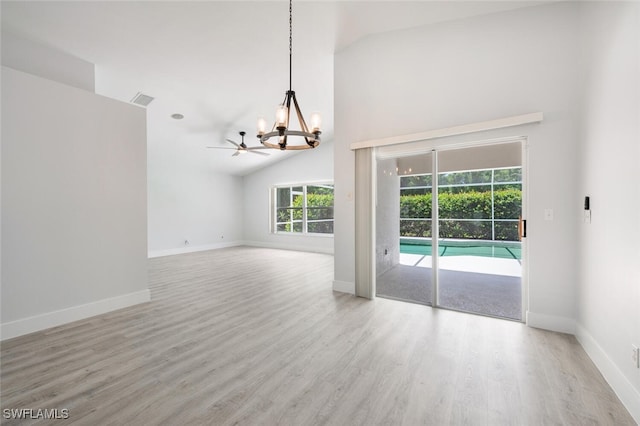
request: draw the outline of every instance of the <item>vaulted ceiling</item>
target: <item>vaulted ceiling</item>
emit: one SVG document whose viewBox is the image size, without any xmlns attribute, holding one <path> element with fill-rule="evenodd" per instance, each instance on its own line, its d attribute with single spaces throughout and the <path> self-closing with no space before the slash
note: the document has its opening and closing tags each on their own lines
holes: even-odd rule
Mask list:
<svg viewBox="0 0 640 426">
<path fill-rule="evenodd" d="M 258 145 L 254 136 L 257 116 L 263 116 L 270 121 L 288 86 L 288 1 L 134 2 L 108 1 L 100 2 L 3 1 L 1 5 L 2 29 L 22 38 L 37 42 L 95 64 L 97 93 L 128 102 L 140 91 L 156 98 L 147 108 L 149 149 L 169 149 L 198 160 L 217 172 L 242 175 L 287 157 L 293 153 L 273 151 L 269 157 L 247 155 L 231 158 L 233 151 L 210 149 L 206 146 L 230 146 L 224 139 L 239 140 L 238 131 L 245 130 L 247 145 Z M 305 116 L 316 110 L 323 116 L 323 140 L 333 139 L 333 91 L 334 53 L 369 35 L 541 4 L 537 1 L 517 2 L 491 1 L 293 1 L 293 86 Z M 183 120 L 171 119 L 173 113 L 185 115 Z"/>
</svg>

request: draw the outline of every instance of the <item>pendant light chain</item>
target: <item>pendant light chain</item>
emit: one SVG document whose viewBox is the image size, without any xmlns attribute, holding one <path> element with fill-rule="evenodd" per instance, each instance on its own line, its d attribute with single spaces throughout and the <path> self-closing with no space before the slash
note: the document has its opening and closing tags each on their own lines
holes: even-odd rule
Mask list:
<svg viewBox="0 0 640 426">
<path fill-rule="evenodd" d="M 291 92 L 292 88 L 292 0 L 290 0 L 289 5 L 289 54 L 290 58 L 289 75 L 290 73 L 289 89 Z"/>
<path fill-rule="evenodd" d="M 311 128 L 308 127 L 299 107 L 296 95 L 292 88 L 292 26 L 292 0 L 289 0 L 289 89 L 286 93 L 283 101 L 276 110 L 276 120 L 270 132 L 266 131 L 266 121 L 261 116 L 258 120 L 258 129 L 257 136 L 261 144 L 268 148 L 283 150 L 300 150 L 314 148 L 320 144 L 320 136 L 321 132 L 320 125 L 321 119 L 318 113 L 311 114 Z M 301 130 L 295 130 L 290 128 L 290 117 L 293 110 L 294 111 Z M 304 143 L 292 144 L 288 144 L 288 138 L 295 137 L 303 137 Z M 269 142 L 270 138 L 278 138 L 278 142 Z"/>
</svg>

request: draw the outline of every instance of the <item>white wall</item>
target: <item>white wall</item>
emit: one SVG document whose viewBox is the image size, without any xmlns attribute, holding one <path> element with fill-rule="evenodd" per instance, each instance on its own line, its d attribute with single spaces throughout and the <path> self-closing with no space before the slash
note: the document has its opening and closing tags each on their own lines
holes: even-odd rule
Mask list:
<svg viewBox="0 0 640 426">
<path fill-rule="evenodd" d="M 584 4 L 583 36 L 585 42 L 583 115 L 580 149 L 581 165 L 579 190 L 574 198 L 574 220 L 579 223 L 579 243 L 575 249 L 579 259 L 578 326 L 577 337 L 639 423 L 640 421 L 640 369 L 634 367 L 631 361 L 631 343 L 640 346 L 640 202 L 640 4 L 636 3 Z M 583 223 L 581 206 L 585 195 L 590 196 L 592 215 L 591 223 Z"/>
<path fill-rule="evenodd" d="M 243 222 L 245 243 L 250 245 L 329 253 L 333 253 L 334 247 L 334 238 L 330 236 L 312 236 L 275 234 L 270 232 L 270 189 L 275 185 L 295 183 L 308 183 L 333 181 L 333 144 L 329 141 L 323 141 L 318 148 L 300 152 L 286 159 L 244 177 L 244 209 Z"/>
<path fill-rule="evenodd" d="M 147 285 L 146 182 L 146 126 L 144 110 L 68 86 L 5 67 L 2 71 L 2 293 L 1 317 L 3 339 L 149 300 Z"/>
<path fill-rule="evenodd" d="M 92 92 L 95 92 L 95 68 L 93 64 L 36 42 L 24 39 L 6 31 L 2 31 L 1 43 L 2 64 L 8 67 Z"/>
<path fill-rule="evenodd" d="M 243 188 L 242 177 L 233 176 L 216 172 L 207 161 L 208 157 L 201 146 L 185 143 L 173 135 L 150 135 L 148 153 L 148 197 L 149 211 L 148 215 L 149 253 L 150 257 L 223 247 L 240 244 L 243 238 L 242 222 L 243 208 Z"/>
<path fill-rule="evenodd" d="M 336 246 L 335 279 L 345 287 L 354 281 L 354 210 L 352 197 L 354 189 L 354 156 L 348 145 L 353 142 L 389 136 L 413 133 L 540 111 L 546 115 L 543 123 L 441 141 L 446 144 L 476 138 L 525 135 L 529 137 L 529 263 L 530 269 L 529 324 L 572 333 L 575 329 L 576 268 L 575 243 L 578 234 L 575 216 L 577 123 L 575 110 L 578 94 L 578 4 L 559 3 L 473 18 L 369 37 L 338 53 L 335 62 L 335 124 Z M 554 221 L 544 221 L 544 211 L 547 207 L 554 209 Z"/>
</svg>

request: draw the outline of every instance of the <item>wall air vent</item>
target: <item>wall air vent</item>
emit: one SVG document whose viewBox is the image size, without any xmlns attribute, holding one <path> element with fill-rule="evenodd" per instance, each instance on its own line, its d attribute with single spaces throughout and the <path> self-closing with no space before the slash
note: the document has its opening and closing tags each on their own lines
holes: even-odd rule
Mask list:
<svg viewBox="0 0 640 426">
<path fill-rule="evenodd" d="M 145 107 L 149 105 L 154 99 L 153 97 L 144 94 L 140 92 L 139 92 L 131 99 L 131 103 Z"/>
</svg>

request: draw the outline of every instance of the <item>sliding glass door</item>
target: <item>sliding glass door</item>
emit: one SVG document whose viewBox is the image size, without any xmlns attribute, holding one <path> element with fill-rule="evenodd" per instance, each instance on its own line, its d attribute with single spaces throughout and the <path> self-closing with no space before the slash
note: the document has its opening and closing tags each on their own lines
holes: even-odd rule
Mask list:
<svg viewBox="0 0 640 426">
<path fill-rule="evenodd" d="M 397 299 L 479 314 L 518 320 L 522 320 L 522 250 L 519 230 L 522 214 L 523 182 L 521 141 L 496 145 L 486 145 L 450 150 L 434 150 L 430 153 L 413 156 L 378 160 L 376 219 L 376 240 L 377 296 Z"/>
<path fill-rule="evenodd" d="M 439 247 L 438 270 L 438 306 L 486 315 L 520 320 L 522 316 L 521 271 L 521 245 L 519 231 L 519 221 L 522 214 L 522 170 L 520 144 L 506 144 L 438 152 L 438 243 Z"/>
<path fill-rule="evenodd" d="M 376 294 L 379 296 L 429 305 L 433 303 L 431 242 L 432 234 L 431 204 L 432 196 L 431 161 L 432 155 L 430 153 L 407 158 L 378 160 L 377 169 L 376 232 Z"/>
</svg>

